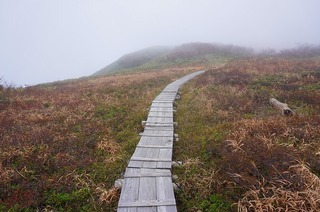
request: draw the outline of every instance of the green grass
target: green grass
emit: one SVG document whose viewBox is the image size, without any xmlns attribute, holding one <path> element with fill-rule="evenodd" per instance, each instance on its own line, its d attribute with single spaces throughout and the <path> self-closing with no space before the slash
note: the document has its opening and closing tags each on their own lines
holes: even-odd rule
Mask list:
<svg viewBox="0 0 320 212">
<path fill-rule="evenodd" d="M 117 206 L 117 202 L 120 192 L 113 188 L 115 180 L 121 178 L 122 175 L 139 139 L 138 133 L 142 131 L 141 122 L 147 115 L 147 108 L 155 97 L 164 87 L 175 79 L 190 73 L 190 70 L 164 70 L 157 72 L 150 72 L 127 74 L 97 78 L 92 78 L 62 82 L 21 89 L 2 90 L 1 94 L 9 98 L 10 104 L 6 102 L 1 102 L 0 127 L 2 146 L 0 153 L 1 164 L 0 199 L 1 210 L 26 211 L 30 210 L 77 211 L 113 211 Z"/>
<path fill-rule="evenodd" d="M 181 166 L 173 169 L 173 173 L 179 176 L 177 182 L 180 186 L 180 190 L 176 195 L 179 211 L 236 211 L 238 205 L 238 210 L 258 210 L 259 206 L 266 207 L 269 203 L 277 206 L 278 209 L 288 207 L 292 204 L 302 208 L 306 207 L 314 210 L 320 207 L 308 205 L 316 197 L 311 195 L 320 191 L 318 185 L 309 190 L 307 186 L 312 186 L 313 174 L 319 175 L 319 164 L 315 159 L 320 143 L 318 142 L 320 117 L 314 112 L 319 109 L 320 94 L 312 89 L 305 89 L 305 87 L 317 85 L 316 78 L 304 77 L 300 74 L 301 67 L 310 66 L 317 70 L 320 64 L 311 64 L 307 61 L 299 61 L 297 65 L 295 60 L 283 61 L 244 60 L 231 62 L 223 68 L 210 70 L 183 87 L 181 98 L 178 102 L 176 117 L 178 125 L 179 142 L 175 142 L 174 155 L 174 160 L 186 162 Z M 269 105 L 269 97 L 274 97 L 286 102 L 298 115 L 292 118 L 283 117 Z M 303 189 L 310 197 L 292 197 L 290 192 L 299 192 Z M 303 175 L 298 175 L 304 162 L 310 166 Z M 298 189 L 293 186 L 298 181 L 306 186 Z M 299 198 L 304 199 L 306 206 L 299 205 Z M 283 192 L 291 199 L 284 199 Z M 283 189 L 281 182 L 287 186 Z"/>
</svg>

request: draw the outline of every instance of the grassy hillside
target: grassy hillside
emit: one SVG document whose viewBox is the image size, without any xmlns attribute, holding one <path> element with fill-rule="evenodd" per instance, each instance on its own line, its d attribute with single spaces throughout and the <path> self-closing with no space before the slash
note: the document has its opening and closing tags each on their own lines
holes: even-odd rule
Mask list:
<svg viewBox="0 0 320 212">
<path fill-rule="evenodd" d="M 160 57 L 150 60 L 147 64 L 158 64 L 162 60 L 176 64 L 181 61 L 181 68 L 152 70 L 126 73 L 47 84 L 24 88 L 9 88 L 0 85 L 0 211 L 39 210 L 68 211 L 113 211 L 116 207 L 120 192 L 112 186 L 114 181 L 121 177 L 139 139 L 138 133 L 143 130 L 140 123 L 147 117 L 147 108 L 158 93 L 170 82 L 195 70 L 182 67 L 187 64 L 191 67 L 208 67 L 213 64 L 220 68 L 213 68 L 183 86 L 175 119 L 178 123 L 177 131 L 180 139 L 174 146 L 174 160 L 183 161 L 183 165 L 172 170 L 179 177 L 176 181 L 180 188 L 176 195 L 179 211 L 291 211 L 320 211 L 320 115 L 320 61 L 318 48 L 283 51 L 278 54 L 262 54 L 258 57 L 244 58 L 243 52 L 236 58 L 235 52 L 242 52 L 238 47 L 230 53 L 230 47 L 223 47 L 225 54 L 221 55 L 222 49 L 214 56 L 212 47 L 190 44 L 200 48 L 196 51 L 189 44 Z M 289 104 L 296 114 L 286 118 L 271 107 L 268 102 L 270 96 Z M 209 61 L 197 62 L 204 58 L 197 55 L 205 55 Z"/>
<path fill-rule="evenodd" d="M 0 211 L 28 209 L 32 210 L 77 211 L 112 211 L 117 204 L 118 190 L 113 188 L 114 181 L 120 177 L 125 168 L 139 138 L 138 134 L 142 131 L 140 122 L 147 117 L 147 108 L 158 93 L 168 84 L 174 80 L 188 74 L 191 70 L 165 70 L 157 72 L 150 72 L 112 76 L 30 87 L 24 89 L 0 88 L 0 139 L 1 143 L 0 154 Z"/>
<path fill-rule="evenodd" d="M 102 69 L 94 74 L 95 75 L 103 75 L 107 73 L 113 73 L 121 70 L 132 69 L 143 65 L 147 63 L 153 59 L 159 57 L 164 54 L 165 54 L 171 50 L 171 49 L 172 48 L 168 47 L 154 46 L 156 47 L 151 47 L 127 54 L 123 56 L 113 63 Z"/>
<path fill-rule="evenodd" d="M 252 211 L 320 211 L 320 116 L 318 112 L 320 108 L 320 60 L 308 59 L 280 59 L 260 58 L 234 61 L 222 68 L 210 70 L 182 88 L 182 98 L 178 103 L 178 111 L 176 118 L 178 125 L 179 142 L 175 143 L 174 159 L 180 161 L 184 161 L 184 165 L 173 170 L 179 177 L 177 181 L 181 189 L 177 195 L 179 206 L 179 211 L 225 211 L 229 210 Z M 297 114 L 291 117 L 285 117 L 271 107 L 268 102 L 270 97 L 274 97 L 281 101 L 286 102 Z"/>
<path fill-rule="evenodd" d="M 142 70 L 148 70 L 153 69 L 186 67 L 187 66 L 196 67 L 194 66 L 209 67 L 214 66 L 218 63 L 226 63 L 229 59 L 245 57 L 252 55 L 252 50 L 247 48 L 229 45 L 225 45 L 205 43 L 187 43 L 173 48 L 165 47 L 153 47 L 141 50 L 133 53 L 127 54 L 108 66 L 97 72 L 93 75 L 103 75 L 108 73 L 123 72 Z"/>
</svg>

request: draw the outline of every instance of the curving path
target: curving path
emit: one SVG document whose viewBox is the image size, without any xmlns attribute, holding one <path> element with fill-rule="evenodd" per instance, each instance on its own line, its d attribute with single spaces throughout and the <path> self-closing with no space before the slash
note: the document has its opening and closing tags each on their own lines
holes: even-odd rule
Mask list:
<svg viewBox="0 0 320 212">
<path fill-rule="evenodd" d="M 144 132 L 140 134 L 141 138 L 137 146 L 133 155 L 130 160 L 124 175 L 124 181 L 118 206 L 118 212 L 145 212 L 149 211 L 160 212 L 177 212 L 176 205 L 172 183 L 171 169 L 174 134 L 173 107 L 173 103 L 177 95 L 180 86 L 196 76 L 203 73 L 205 71 L 199 71 L 185 76 L 168 85 L 154 100 L 151 105 L 148 117 L 146 122 L 144 122 L 145 126 Z"/>
</svg>

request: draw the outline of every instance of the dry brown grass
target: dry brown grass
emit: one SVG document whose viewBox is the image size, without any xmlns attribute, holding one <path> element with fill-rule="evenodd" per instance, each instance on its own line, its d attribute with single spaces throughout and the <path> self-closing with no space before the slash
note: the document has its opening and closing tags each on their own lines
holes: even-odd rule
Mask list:
<svg viewBox="0 0 320 212">
<path fill-rule="evenodd" d="M 104 189 L 100 187 L 97 187 L 96 190 L 99 195 L 99 201 L 101 205 L 103 203 L 110 204 L 118 202 L 119 198 L 119 193 L 120 193 L 119 189 L 114 188 L 110 188 L 109 190 Z"/>
<path fill-rule="evenodd" d="M 7 210 L 11 208 L 41 210 L 46 208 L 55 209 L 63 208 L 73 210 L 95 210 L 97 205 L 101 205 L 101 210 L 110 210 L 115 207 L 115 197 L 118 193 L 111 189 L 115 179 L 120 177 L 133 150 L 141 129 L 140 122 L 146 114 L 146 110 L 153 98 L 170 82 L 184 75 L 193 71 L 193 69 L 168 69 L 155 72 L 143 72 L 55 83 L 29 87 L 22 89 L 2 88 L 0 92 L 0 138 L 1 142 L 0 157 L 0 210 Z M 97 187 L 103 188 L 109 192 L 95 193 Z M 107 203 L 112 199 L 112 204 Z"/>
<path fill-rule="evenodd" d="M 235 183 L 236 187 L 240 187 L 247 191 L 238 203 L 240 211 L 273 211 L 271 210 L 286 211 L 296 210 L 303 211 L 316 211 L 320 209 L 320 202 L 319 193 L 320 189 L 318 176 L 314 175 L 304 163 L 308 161 L 315 171 L 319 170 L 318 163 L 309 158 L 316 158 L 316 149 L 320 148 L 319 141 L 319 125 L 310 125 L 314 119 L 319 120 L 319 117 L 295 117 L 290 119 L 283 117 L 273 117 L 263 119 L 243 120 L 235 123 L 234 128 L 223 146 L 222 152 L 223 164 L 221 170 L 229 175 L 225 177 L 229 181 Z M 298 160 L 303 157 L 305 162 Z M 308 149 L 308 156 L 304 153 Z"/>
<path fill-rule="evenodd" d="M 319 178 L 310 172 L 309 168 L 301 164 L 297 164 L 299 165 L 291 166 L 289 169 L 290 174 L 294 177 L 302 178 L 299 187 L 303 188 L 300 190 L 292 189 L 292 182 L 280 179 L 274 182 L 260 183 L 260 188 L 255 190 L 251 190 L 245 193 L 244 197 L 238 202 L 239 211 L 307 211 L 318 211 L 320 208 L 320 199 L 319 195 L 320 191 L 320 182 Z"/>
<path fill-rule="evenodd" d="M 181 210 L 199 210 L 207 208 L 201 206 L 204 200 L 208 201 L 217 194 L 221 194 L 231 204 L 240 211 L 320 211 L 319 189 L 320 163 L 320 117 L 318 113 L 320 106 L 320 61 L 312 59 L 256 59 L 238 60 L 231 62 L 224 67 L 211 70 L 200 76 L 192 83 L 183 90 L 182 99 L 178 107 L 179 135 L 181 142 L 176 144 L 176 157 L 180 160 L 197 160 L 196 164 L 176 170 L 177 174 L 184 175 L 178 181 L 181 185 L 182 190 L 177 199 L 183 203 L 178 205 Z M 274 97 L 288 104 L 297 114 L 292 117 L 283 117 L 268 104 L 270 97 Z M 198 206 L 194 209 L 188 202 Z M 211 206 L 217 207 L 214 202 L 210 202 Z"/>
</svg>

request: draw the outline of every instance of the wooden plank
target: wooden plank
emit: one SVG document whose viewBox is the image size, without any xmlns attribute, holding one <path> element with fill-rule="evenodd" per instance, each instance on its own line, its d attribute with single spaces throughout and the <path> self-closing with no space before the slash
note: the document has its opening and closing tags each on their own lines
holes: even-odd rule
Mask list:
<svg viewBox="0 0 320 212">
<path fill-rule="evenodd" d="M 135 207 L 118 207 L 117 212 L 137 212 L 137 209 L 139 208 Z M 168 206 L 161 206 L 164 207 L 170 207 Z"/>
<path fill-rule="evenodd" d="M 171 199 L 163 201 L 153 200 L 149 200 L 141 201 L 143 200 L 132 202 L 121 202 L 121 204 L 119 203 L 118 207 L 142 207 L 163 206 L 171 206 L 176 205 L 175 199 Z"/>
<path fill-rule="evenodd" d="M 173 103 L 173 101 L 169 101 L 168 99 L 167 101 L 161 100 L 156 101 L 158 100 L 156 100 L 151 103 Z"/>
<path fill-rule="evenodd" d="M 157 102 L 159 103 L 166 102 L 164 103 L 169 102 L 170 104 L 174 104 L 173 103 L 176 99 L 176 97 L 162 96 L 158 97 L 152 101 L 154 102 L 152 103 L 157 103 Z"/>
<path fill-rule="evenodd" d="M 123 202 L 131 202 L 138 201 L 139 195 L 138 197 L 139 193 L 140 179 L 138 178 L 125 178 L 124 181 L 124 183 L 122 187 L 121 194 L 119 201 L 119 205 L 120 204 Z M 141 172 L 139 171 L 141 170 L 136 169 L 129 170 L 132 174 Z M 126 210 L 127 211 L 135 211 L 133 208 Z"/>
<path fill-rule="evenodd" d="M 170 161 L 166 162 L 159 162 L 157 163 L 157 167 L 155 168 L 160 169 L 171 169 L 172 167 L 172 161 L 168 162 Z"/>
<path fill-rule="evenodd" d="M 160 127 L 164 128 L 173 127 L 174 123 L 175 122 L 169 123 L 160 123 L 146 122 L 146 123 L 145 127 L 149 127 L 156 128 Z"/>
<path fill-rule="evenodd" d="M 154 102 L 173 102 L 176 98 L 176 96 L 158 96 L 157 98 L 152 101 Z"/>
<path fill-rule="evenodd" d="M 168 132 L 165 132 L 169 130 L 170 131 L 174 131 L 174 130 L 173 126 L 153 126 L 155 127 L 150 126 L 146 126 L 144 132 L 145 133 L 152 133 L 152 132 L 160 134 L 164 133 L 168 134 Z"/>
<path fill-rule="evenodd" d="M 152 108 L 156 108 L 167 109 L 171 109 L 174 107 L 172 106 L 162 106 L 154 105 L 149 106 Z"/>
<path fill-rule="evenodd" d="M 156 178 L 152 177 L 141 177 L 140 180 L 139 191 L 139 196 L 138 201 L 144 201 L 149 200 L 146 202 L 149 202 L 157 200 L 156 185 Z M 152 203 L 150 206 L 153 205 Z M 134 177 L 133 179 L 135 179 Z M 139 206 L 141 206 L 140 204 Z"/>
<path fill-rule="evenodd" d="M 139 157 L 133 157 L 129 160 L 132 161 L 146 161 L 153 162 L 151 161 L 160 162 L 171 162 L 171 159 L 165 158 L 155 158 Z"/>
<path fill-rule="evenodd" d="M 171 146 L 167 146 L 153 145 L 137 145 L 137 148 L 151 148 L 166 149 L 170 149 L 173 147 Z"/>
<path fill-rule="evenodd" d="M 157 198 L 159 201 L 163 201 L 169 199 L 174 199 L 174 193 L 172 185 L 172 181 L 171 178 L 167 177 L 158 177 L 156 178 L 157 190 Z M 164 206 L 158 207 L 158 211 L 167 212 L 177 212 L 177 209 L 175 205 L 173 206 Z"/>
<path fill-rule="evenodd" d="M 167 89 L 166 91 L 166 89 L 161 92 L 163 93 L 177 93 L 178 91 L 178 89 L 170 90 Z"/>
<path fill-rule="evenodd" d="M 155 99 L 157 99 L 163 97 L 175 98 L 177 95 L 177 93 L 162 93 L 158 95 Z"/>
<path fill-rule="evenodd" d="M 145 126 L 148 126 L 149 127 L 153 125 L 154 126 L 159 126 L 157 127 L 163 126 L 167 126 L 174 125 L 175 122 L 171 121 L 173 122 L 167 122 L 169 121 L 165 122 L 166 121 L 161 122 L 151 121 L 147 121 Z"/>
<path fill-rule="evenodd" d="M 162 110 L 157 110 L 155 111 L 149 110 L 149 115 L 163 115 L 161 114 L 166 115 L 173 115 L 173 113 L 174 115 L 173 110 L 168 110 L 170 111 L 166 110 L 168 111 Z"/>
<path fill-rule="evenodd" d="M 166 92 L 162 91 L 158 96 L 173 96 L 177 95 L 178 91 L 168 92 Z"/>
<path fill-rule="evenodd" d="M 149 110 L 149 114 L 152 113 L 162 112 L 167 113 L 172 113 L 172 114 L 176 111 L 174 110 L 162 110 L 164 109 L 160 110 L 160 108 L 158 109 L 151 109 Z"/>
<path fill-rule="evenodd" d="M 158 137 L 141 137 L 140 141 L 139 142 L 137 147 L 145 145 L 145 146 L 173 146 L 173 138 L 167 138 L 169 137 L 164 138 Z M 153 147 L 149 147 L 151 148 Z"/>
<path fill-rule="evenodd" d="M 132 157 L 145 157 L 147 153 L 145 150 L 141 149 L 135 149 L 135 150 Z"/>
<path fill-rule="evenodd" d="M 159 156 L 159 158 L 168 160 L 172 161 L 172 149 L 160 149 Z M 159 160 L 158 165 L 157 163 L 157 168 L 171 168 L 172 165 L 166 162 L 162 161 Z"/>
<path fill-rule="evenodd" d="M 173 115 L 150 115 L 147 117 L 156 118 L 173 118 Z"/>
<path fill-rule="evenodd" d="M 133 178 L 148 177 L 171 177 L 172 173 L 171 175 L 171 172 L 165 173 L 157 172 L 154 172 L 150 173 L 141 173 L 129 174 L 125 174 L 124 177 L 127 178 Z"/>
<path fill-rule="evenodd" d="M 176 206 L 160 206 L 157 208 L 157 212 L 177 212 L 177 210 Z"/>
<path fill-rule="evenodd" d="M 163 103 L 157 102 L 152 102 L 151 106 L 150 104 L 151 107 L 155 106 L 160 107 L 173 107 L 173 102 L 161 102 Z"/>
<path fill-rule="evenodd" d="M 152 105 L 155 106 L 162 106 L 166 107 L 173 106 L 174 102 L 174 100 L 170 101 L 160 102 L 152 102 L 151 107 Z M 155 98 L 153 101 L 157 101 Z"/>
<path fill-rule="evenodd" d="M 162 126 L 158 127 L 152 127 L 148 126 L 144 128 L 146 132 L 147 131 L 172 131 L 173 132 L 174 131 L 173 127 L 160 127 Z"/>
<path fill-rule="evenodd" d="M 173 127 L 176 122 L 153 122 L 151 121 L 147 122 L 146 120 L 145 125 L 145 127 L 171 127 L 171 126 Z"/>
<path fill-rule="evenodd" d="M 134 153 L 133 154 L 132 158 L 133 157 L 145 157 L 147 153 L 148 152 L 140 148 L 136 148 Z M 143 165 L 143 161 L 134 161 L 130 160 L 128 166 L 129 167 L 142 167 Z"/>
<path fill-rule="evenodd" d="M 176 93 L 161 93 L 154 99 L 158 99 L 160 97 L 168 97 L 172 98 L 173 96 L 173 98 L 178 94 Z"/>
<path fill-rule="evenodd" d="M 162 142 L 160 142 L 164 139 L 157 137 L 141 137 L 140 141 L 139 141 L 138 145 L 157 145 L 161 144 L 162 146 Z M 168 141 L 168 138 L 167 139 Z"/>
<path fill-rule="evenodd" d="M 171 117 L 172 118 L 168 118 L 152 117 L 148 117 L 146 122 L 162 123 L 173 123 L 173 118 Z"/>
<path fill-rule="evenodd" d="M 173 135 L 169 135 L 159 134 L 151 134 L 141 133 L 140 136 L 149 137 L 173 137 Z"/>
<path fill-rule="evenodd" d="M 142 167 L 147 168 L 156 168 L 157 166 L 157 160 L 155 159 L 159 158 L 160 149 L 156 148 L 148 148 L 144 151 L 147 151 L 146 157 L 144 158 L 151 158 L 156 160 L 154 161 L 144 161 L 143 165 L 142 166 Z"/>
</svg>

